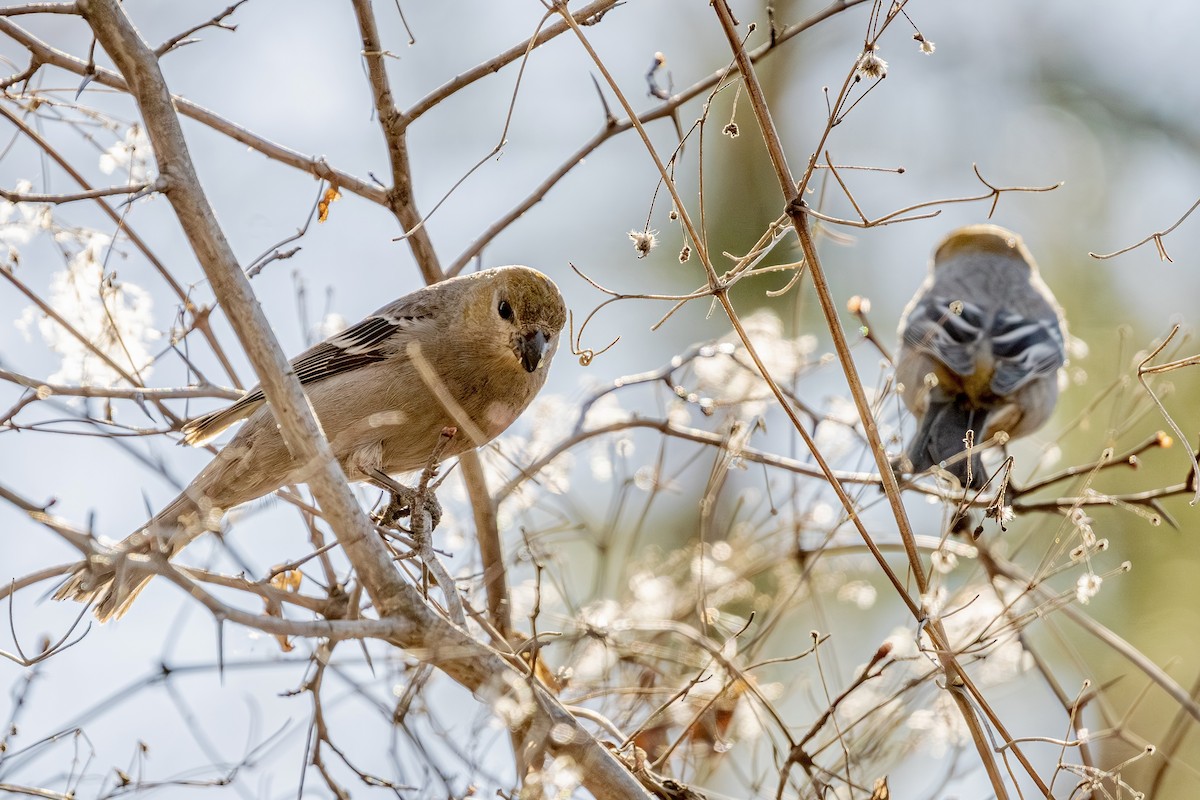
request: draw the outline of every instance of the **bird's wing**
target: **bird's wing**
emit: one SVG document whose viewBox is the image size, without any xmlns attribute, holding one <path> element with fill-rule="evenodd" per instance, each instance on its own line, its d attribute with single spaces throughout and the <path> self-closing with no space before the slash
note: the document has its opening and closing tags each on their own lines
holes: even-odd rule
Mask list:
<svg viewBox="0 0 1200 800">
<path fill-rule="evenodd" d="M 291 365 L 302 385 L 311 384 L 382 361 L 404 350 L 400 340 L 405 339 L 414 331 L 430 324 L 437 306 L 427 289 L 396 301 L 347 329 L 314 346 L 291 361 Z M 194 419 L 183 427 L 184 443 L 196 446 L 206 444 L 231 425 L 253 413 L 266 399 L 261 388 L 255 388 L 228 407 Z"/>
<path fill-rule="evenodd" d="M 968 301 L 953 301 L 948 297 L 930 296 L 915 305 L 906 322 L 903 335 L 905 341 L 919 351 L 929 355 L 959 375 L 970 375 L 976 370 L 975 357 L 986 323 L 986 315 L 980 307 Z"/>
<path fill-rule="evenodd" d="M 1007 312 L 999 314 L 993 326 L 992 346 L 996 361 L 996 370 L 991 383 L 992 391 L 998 396 L 1007 397 L 1031 381 L 1043 376 L 1052 375 L 1066 363 L 1063 336 L 1056 319 L 1034 319 Z"/>
</svg>

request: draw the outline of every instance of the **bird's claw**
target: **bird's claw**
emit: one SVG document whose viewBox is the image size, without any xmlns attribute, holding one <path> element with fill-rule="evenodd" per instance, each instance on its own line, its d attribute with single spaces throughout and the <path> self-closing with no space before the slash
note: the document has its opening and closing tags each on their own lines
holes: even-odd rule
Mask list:
<svg viewBox="0 0 1200 800">
<path fill-rule="evenodd" d="M 391 496 L 388 505 L 374 516 L 376 523 L 386 527 L 395 527 L 401 519 L 411 516 L 413 508 L 420 502 L 424 511 L 429 514 L 430 522 L 430 530 L 436 529 L 442 518 L 442 506 L 432 491 L 427 491 L 418 499 L 421 494 L 417 490 L 397 484 L 397 485 L 388 489 Z"/>
</svg>

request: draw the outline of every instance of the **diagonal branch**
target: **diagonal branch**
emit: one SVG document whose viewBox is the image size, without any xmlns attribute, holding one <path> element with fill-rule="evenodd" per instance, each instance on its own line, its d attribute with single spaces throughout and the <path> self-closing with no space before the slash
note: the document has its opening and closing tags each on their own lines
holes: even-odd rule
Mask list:
<svg viewBox="0 0 1200 800">
<path fill-rule="evenodd" d="M 141 111 L 162 178 L 168 183 L 166 195 L 235 332 L 257 374 L 288 449 L 299 464 L 306 465 L 310 487 L 382 615 L 395 613 L 407 586 L 400 581 L 381 542 L 358 505 L 265 316 L 250 287 L 202 189 L 171 96 L 154 53 L 138 33 L 117 0 L 89 0 L 80 7 L 95 36 L 120 71 Z"/>
<path fill-rule="evenodd" d="M 903 505 L 897 479 L 891 468 L 871 407 L 855 365 L 808 225 L 807 209 L 788 164 L 781 141 L 771 116 L 764 92 L 735 28 L 735 21 L 725 0 L 715 0 L 713 5 L 722 29 L 737 62 L 769 156 L 808 264 L 811 278 L 849 388 L 865 432 L 908 557 L 910 569 L 919 591 L 924 594 L 928 584 L 911 525 Z M 951 684 L 948 688 L 970 731 L 980 760 L 987 771 L 998 798 L 1007 798 L 1004 780 L 988 740 L 963 689 L 967 689 L 1008 742 L 1012 740 L 955 658 L 940 620 L 934 618 L 927 627 L 942 665 Z M 1030 776 L 1047 797 L 1049 791 L 1019 749 L 1013 751 Z M 839 495 L 845 494 L 836 479 L 830 479 Z M 864 537 L 869 547 L 873 545 L 869 537 Z"/>
<path fill-rule="evenodd" d="M 646 796 L 635 779 L 610 751 L 600 745 L 552 695 L 533 680 L 527 684 L 518 667 L 438 615 L 422 601 L 414 587 L 403 582 L 391 562 L 389 554 L 358 505 L 265 318 L 203 193 L 164 79 L 152 50 L 140 37 L 117 0 L 86 0 L 81 9 L 97 38 L 127 80 L 144 119 L 163 178 L 168 182 L 167 197 L 256 371 L 286 445 L 300 463 L 307 466 L 308 483 L 379 614 L 396 626 L 395 644 L 415 651 L 472 691 L 500 688 L 494 680 L 507 678 L 532 688 L 537 723 L 556 733 L 549 746 L 553 752 L 571 756 L 580 767 L 585 786 L 600 800 Z"/>
<path fill-rule="evenodd" d="M 504 67 L 522 57 L 527 53 L 570 29 L 564 21 L 545 27 L 533 37 L 507 49 L 494 57 L 459 75 L 431 92 L 411 106 L 404 114 L 406 127 L 447 98 L 479 80 L 500 71 Z M 617 0 L 595 0 L 572 13 L 580 25 L 590 25 L 596 23 L 610 10 L 621 3 Z"/>
</svg>

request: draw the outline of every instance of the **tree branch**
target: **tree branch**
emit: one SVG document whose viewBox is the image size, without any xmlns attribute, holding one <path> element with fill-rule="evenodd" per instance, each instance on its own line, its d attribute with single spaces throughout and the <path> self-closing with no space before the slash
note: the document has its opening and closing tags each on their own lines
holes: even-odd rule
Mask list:
<svg viewBox="0 0 1200 800">
<path fill-rule="evenodd" d="M 168 181 L 167 197 L 255 369 L 289 451 L 306 469 L 307 481 L 382 619 L 398 626 L 395 642 L 429 660 L 472 691 L 484 689 L 517 668 L 431 610 L 408 584 L 401 581 L 386 550 L 359 507 L 264 316 L 201 189 L 168 90 L 152 50 L 137 33 L 117 0 L 86 0 L 80 5 L 98 40 L 124 76 L 144 118 L 163 177 Z M 538 710 L 537 721 L 556 731 L 550 750 L 572 756 L 581 768 L 584 784 L 600 800 L 647 796 L 635 779 L 613 754 L 599 744 L 557 700 L 535 681 L 525 684 L 525 675 L 518 675 L 521 684 L 530 686 Z M 364 21 L 364 44 L 373 30 L 373 19 Z M 435 261 L 423 264 L 424 269 L 437 266 Z M 356 10 L 370 12 L 359 1 Z"/>
<path fill-rule="evenodd" d="M 324 158 L 308 156 L 255 134 L 243 127 L 183 97 L 171 95 L 171 101 L 178 112 L 222 133 L 270 158 L 328 181 L 339 188 L 380 204 L 386 203 L 385 191 L 376 185 L 331 167 Z M 4 33 L 29 50 L 42 63 L 60 68 L 77 75 L 90 77 L 95 83 L 122 91 L 132 92 L 125 79 L 118 74 L 77 58 L 54 48 L 6 18 L 0 16 L 0 33 Z"/>
<path fill-rule="evenodd" d="M 395 106 L 384 62 L 385 57 L 370 0 L 352 0 L 362 39 L 362 55 L 366 62 L 376 109 L 389 154 L 393 185 L 387 192 L 384 202 L 397 218 L 406 234 L 406 239 L 426 283 L 434 283 L 444 278 L 436 253 L 415 203 L 408 153 L 405 118 Z"/>
<path fill-rule="evenodd" d="M 312 491 L 383 617 L 395 613 L 406 588 L 391 566 L 388 555 L 353 496 L 299 384 L 201 188 L 171 96 L 153 52 L 137 32 L 117 0 L 85 0 L 80 7 L 97 38 L 120 71 L 140 109 L 163 178 L 168 182 L 167 197 L 239 340 L 255 370 L 290 453 L 302 467 Z"/>
</svg>

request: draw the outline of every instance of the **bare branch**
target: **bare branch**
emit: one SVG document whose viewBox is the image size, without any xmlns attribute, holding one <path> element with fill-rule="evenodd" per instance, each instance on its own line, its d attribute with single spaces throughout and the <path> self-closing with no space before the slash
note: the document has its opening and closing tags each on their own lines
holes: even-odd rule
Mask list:
<svg viewBox="0 0 1200 800">
<path fill-rule="evenodd" d="M 171 38 L 155 49 L 155 55 L 160 58 L 177 47 L 188 44 L 195 40 L 189 39 L 193 34 L 210 27 L 236 32 L 237 26 L 225 24 L 224 20 L 231 15 L 243 4 L 249 0 L 238 0 L 236 2 L 206 22 L 198 24 Z"/>
<path fill-rule="evenodd" d="M 78 15 L 80 11 L 77 2 L 63 2 L 57 3 L 46 2 L 42 3 L 31 3 L 19 5 L 15 5 L 0 9 L 0 16 L 14 16 L 30 14 L 69 14 Z"/>
<path fill-rule="evenodd" d="M 385 192 L 374 184 L 338 170 L 327 163 L 323 157 L 308 156 L 252 133 L 245 128 L 185 98 L 172 95 L 172 103 L 179 113 L 214 129 L 276 161 L 299 169 L 373 202 L 384 204 L 386 199 Z M 130 91 L 126 81 L 118 74 L 95 66 L 52 47 L 5 18 L 0 17 L 0 33 L 4 33 L 29 50 L 42 63 L 58 67 L 81 76 L 90 76 L 96 83 L 126 92 Z"/>
<path fill-rule="evenodd" d="M 375 108 L 388 151 L 391 168 L 392 186 L 387 192 L 383 201 L 397 218 L 403 231 L 409 232 L 405 239 L 426 283 L 435 283 L 444 277 L 438 257 L 425 227 L 421 224 L 423 217 L 416 207 L 409 162 L 406 134 L 406 117 L 395 107 L 373 8 L 369 0 L 352 0 L 362 39 L 362 55 L 366 63 L 374 98 Z"/>
<path fill-rule="evenodd" d="M 78 386 L 50 383 L 0 368 L 0 380 L 8 381 L 31 389 L 40 396 L 63 396 L 96 397 L 141 401 L 149 399 L 161 400 L 170 399 L 215 398 L 230 400 L 235 400 L 241 397 L 243 392 L 209 385 L 181 388 L 167 388 L 141 387 L 126 389 L 120 388 L 88 385 Z"/>
<path fill-rule="evenodd" d="M 83 13 L 113 62 L 129 79 L 152 142 L 160 173 L 172 181 L 168 198 L 210 282 L 256 372 L 286 444 L 296 461 L 307 466 L 309 485 L 384 617 L 396 612 L 398 599 L 406 590 L 393 569 L 385 551 L 352 494 L 297 380 L 203 193 L 196 175 L 171 98 L 154 54 L 142 40 L 116 0 L 89 0 Z"/>
<path fill-rule="evenodd" d="M 136 195 L 151 190 L 157 192 L 166 191 L 166 182 L 161 178 L 156 181 L 144 183 L 87 190 L 82 192 L 67 194 L 47 194 L 27 193 L 23 194 L 0 188 L 0 198 L 13 203 L 33 203 L 62 204 L 117 195 Z"/>
<path fill-rule="evenodd" d="M 725 0 L 715 0 L 714 7 L 724 33 L 737 61 L 776 176 L 801 243 L 816 292 L 844 374 L 883 482 L 883 488 L 907 552 L 910 572 L 920 593 L 926 593 L 927 578 L 900 493 L 897 479 L 888 460 L 874 416 L 848 347 L 838 314 L 814 245 L 806 217 L 807 207 L 791 173 L 762 88 L 735 28 L 734 19 Z M 999 798 L 1007 798 L 1003 778 L 975 712 L 963 693 L 950 691 L 970 732 L 978 755 Z M 990 711 L 983 697 L 954 657 L 947 644 L 948 640 L 939 620 L 929 626 L 940 660 L 953 682 L 965 686 L 986 711 Z M 852 502 L 838 481 L 830 475 L 830 481 L 847 512 L 857 519 Z M 1013 750 L 1034 782 L 1048 793 L 1040 778 L 1018 748 Z M 892 582 L 911 610 L 916 611 L 904 587 L 889 573 Z M 987 714 L 1005 738 L 1011 739 L 993 714 Z M 871 537 L 860 524 L 859 531 L 870 548 L 874 545 Z M 722 300 L 736 328 L 738 320 L 723 295 Z M 756 363 L 768 381 L 766 370 L 756 356 Z M 877 562 L 887 570 L 886 563 L 878 553 Z M 925 612 L 915 612 L 916 618 L 923 618 Z M 779 395 L 781 406 L 788 407 Z"/>
<path fill-rule="evenodd" d="M 565 23 L 559 22 L 546 27 L 538 32 L 534 37 L 511 47 L 485 62 L 457 76 L 419 100 L 403 113 L 405 127 L 411 124 L 442 101 L 475 82 L 496 72 L 536 48 L 569 30 Z M 614 7 L 622 3 L 617 0 L 594 0 L 572 13 L 576 20 L 585 25 L 597 20 Z"/>
<path fill-rule="evenodd" d="M 1195 356 L 1160 365 L 1148 366 L 1149 362 L 1159 355 L 1167 346 L 1179 331 L 1180 326 L 1176 324 L 1161 344 L 1150 352 L 1138 365 L 1138 381 L 1181 442 L 1190 459 L 1190 474 L 1196 485 L 1192 488 L 1196 491 L 1189 505 L 1195 506 L 1200 500 L 1200 480 L 1196 476 L 1200 464 L 1188 438 L 1171 415 L 1167 411 L 1161 400 L 1149 386 L 1146 376 L 1171 371 L 1185 367 L 1200 365 L 1200 356 Z"/>
<path fill-rule="evenodd" d="M 659 119 L 672 119 L 682 105 L 711 90 L 728 77 L 729 70 L 719 70 L 670 98 L 661 105 L 636 117 L 632 115 L 623 120 L 616 120 L 606 111 L 602 129 L 569 157 L 522 201 L 478 236 L 467 249 L 454 260 L 447 271 L 448 276 L 459 274 L 473 258 L 510 225 L 543 199 L 566 175 L 602 144 L 615 136 L 636 128 L 634 120 L 643 125 Z M 771 41 L 750 52 L 749 57 L 752 63 L 757 63 L 790 39 L 843 11 L 868 0 L 836 0 L 830 6 L 799 23 L 790 26 Z M 515 47 L 506 52 L 512 61 L 520 54 Z M 583 9 L 574 16 L 582 16 Z M 411 108 L 407 115 L 415 113 Z M 546 30 L 554 30 L 556 25 Z"/>
<path fill-rule="evenodd" d="M 200 331 L 215 354 L 229 378 L 236 386 L 240 386 L 236 373 L 223 349 L 213 335 L 208 318 L 210 310 L 197 308 L 188 294 L 162 262 L 122 216 L 118 214 L 103 198 L 96 198 L 95 202 L 108 219 L 118 226 L 129 240 L 147 259 L 175 294 L 183 306 L 193 316 L 193 324 Z M 9 109 L 6 105 L 0 103 L 0 114 L 13 124 L 58 164 L 75 182 L 86 190 L 92 189 L 83 176 L 43 137 Z"/>
<path fill-rule="evenodd" d="M 1113 252 L 1105 254 L 1098 254 L 1094 252 L 1089 252 L 1090 257 L 1100 260 L 1109 259 L 1135 249 L 1148 242 L 1153 240 L 1159 255 L 1160 261 L 1173 262 L 1166 250 L 1162 239 L 1171 233 L 1183 223 L 1200 205 L 1199 198 L 1178 220 L 1166 229 L 1155 232 L 1134 244 Z"/>
</svg>

